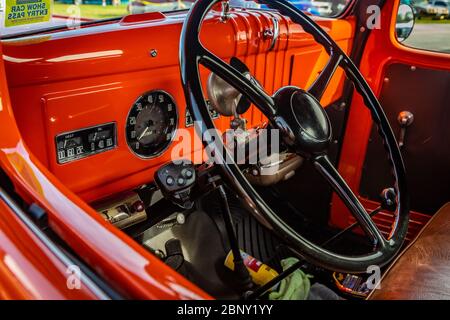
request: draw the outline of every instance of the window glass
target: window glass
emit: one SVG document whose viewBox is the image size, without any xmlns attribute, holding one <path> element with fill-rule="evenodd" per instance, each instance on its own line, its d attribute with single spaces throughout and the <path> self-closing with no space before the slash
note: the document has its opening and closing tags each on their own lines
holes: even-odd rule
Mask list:
<svg viewBox="0 0 450 320">
<path fill-rule="evenodd" d="M 398 10 L 396 28 L 397 39 L 407 46 L 425 50 L 450 53 L 450 0 L 402 0 Z"/>
<path fill-rule="evenodd" d="M 0 0 L 0 15 L 1 21 L 0 32 L 1 36 L 23 33 L 29 31 L 45 29 L 50 27 L 59 26 L 77 27 L 81 24 L 91 21 L 121 17 L 130 14 L 136 14 L 155 11 L 164 12 L 178 10 L 188 10 L 196 0 Z M 315 15 L 328 16 L 335 16 L 342 12 L 351 0 L 289 0 L 298 8 Z M 230 0 L 231 6 L 244 7 L 263 8 L 267 6 L 252 1 L 241 0 Z"/>
<path fill-rule="evenodd" d="M 330 17 L 336 16 L 343 12 L 346 7 L 351 0 L 287 0 L 301 10 L 312 14 L 321 16 Z M 263 4 L 260 5 L 256 3 L 251 1 L 241 0 L 230 0 L 230 4 L 235 6 L 248 7 L 250 6 L 266 8 L 267 6 Z"/>
</svg>

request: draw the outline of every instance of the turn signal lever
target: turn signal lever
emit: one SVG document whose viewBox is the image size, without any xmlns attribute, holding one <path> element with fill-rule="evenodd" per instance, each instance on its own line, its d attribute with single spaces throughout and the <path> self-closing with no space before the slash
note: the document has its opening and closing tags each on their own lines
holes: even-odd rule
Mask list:
<svg viewBox="0 0 450 320">
<path fill-rule="evenodd" d="M 163 195 L 177 205 L 185 209 L 189 209 L 193 207 L 193 201 L 191 201 L 191 192 L 196 180 L 196 173 L 194 165 L 189 160 L 180 160 L 176 162 L 170 162 L 159 169 L 154 176 L 156 184 L 160 189 Z"/>
</svg>

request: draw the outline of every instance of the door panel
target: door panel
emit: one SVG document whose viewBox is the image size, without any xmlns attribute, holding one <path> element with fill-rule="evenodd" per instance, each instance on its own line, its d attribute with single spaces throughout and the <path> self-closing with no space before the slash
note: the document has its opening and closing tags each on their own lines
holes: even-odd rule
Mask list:
<svg viewBox="0 0 450 320">
<path fill-rule="evenodd" d="M 381 91 L 380 100 L 393 127 L 398 137 L 400 129 L 397 119 L 398 114 L 405 110 L 409 111 L 415 116 L 412 124 L 406 128 L 404 145 L 402 151 L 408 175 L 408 183 L 411 196 L 411 209 L 431 215 L 449 200 L 450 188 L 450 115 L 448 111 L 448 103 L 450 99 L 450 72 L 441 70 L 435 70 L 428 68 L 417 68 L 398 63 L 387 66 L 384 84 Z M 384 187 L 393 185 L 392 179 L 387 161 L 379 161 L 384 158 L 384 150 L 376 129 L 372 128 L 365 159 L 360 187 L 360 196 L 377 201 L 379 192 Z"/>
<path fill-rule="evenodd" d="M 449 147 L 447 130 L 448 122 L 448 73 L 450 69 L 450 54 L 420 50 L 407 47 L 398 42 L 395 35 L 395 27 L 398 7 L 400 0 L 386 1 L 381 11 L 380 28 L 371 30 L 366 43 L 360 64 L 360 69 L 363 75 L 380 100 L 394 130 L 398 134 L 399 126 L 396 118 L 398 111 L 410 108 L 418 114 L 406 137 L 405 158 L 407 174 L 410 183 L 411 197 L 419 197 L 412 200 L 413 208 L 411 212 L 408 238 L 412 238 L 429 219 L 429 215 L 423 214 L 434 212 L 439 204 L 444 200 L 449 201 L 450 195 L 442 189 L 442 183 L 449 185 L 448 178 L 440 180 L 429 176 L 431 171 L 434 175 L 448 175 L 442 171 L 436 172 L 434 166 L 449 162 L 447 156 Z M 355 94 L 349 110 L 345 138 L 343 143 L 339 165 L 339 171 L 370 212 L 378 205 L 377 196 L 388 183 L 386 179 L 391 171 L 386 167 L 382 169 L 381 165 L 387 157 L 382 147 L 374 151 L 376 140 L 371 138 L 373 128 L 370 114 L 359 95 Z M 355 221 L 338 197 L 333 195 L 330 224 L 342 229 Z M 393 214 L 384 212 L 373 219 L 387 236 L 389 227 L 393 220 Z M 426 154 L 432 154 L 424 164 L 422 159 Z M 425 140 L 430 136 L 438 141 Z M 415 69 L 415 75 L 406 71 Z M 368 182 L 374 184 L 369 189 Z M 439 91 L 439 96 L 433 93 Z M 357 29 L 364 25 L 357 25 Z M 442 139 L 438 136 L 442 134 Z"/>
</svg>

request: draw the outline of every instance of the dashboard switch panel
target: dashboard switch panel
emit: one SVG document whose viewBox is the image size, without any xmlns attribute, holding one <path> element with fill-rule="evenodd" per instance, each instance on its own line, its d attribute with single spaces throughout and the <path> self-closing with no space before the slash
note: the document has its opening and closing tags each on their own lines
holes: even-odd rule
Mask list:
<svg viewBox="0 0 450 320">
<path fill-rule="evenodd" d="M 117 144 L 116 133 L 116 123 L 114 122 L 64 133 L 57 135 L 55 139 L 57 156 L 57 161 L 59 164 L 63 164 L 102 152 L 110 150 L 115 148 Z"/>
<path fill-rule="evenodd" d="M 196 180 L 196 173 L 194 165 L 189 160 L 183 160 L 178 163 L 170 162 L 159 169 L 154 176 L 156 184 L 160 189 L 163 195 L 174 203 L 185 209 L 190 209 L 193 205 L 193 201 L 190 200 L 191 191 L 195 184 Z"/>
</svg>

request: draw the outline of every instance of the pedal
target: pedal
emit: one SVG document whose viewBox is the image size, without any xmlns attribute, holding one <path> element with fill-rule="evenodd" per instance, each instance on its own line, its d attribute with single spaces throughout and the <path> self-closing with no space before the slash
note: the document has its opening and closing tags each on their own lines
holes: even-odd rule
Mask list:
<svg viewBox="0 0 450 320">
<path fill-rule="evenodd" d="M 175 270 L 179 270 L 182 266 L 185 261 L 180 242 L 178 239 L 171 239 L 166 242 L 165 246 L 166 252 L 165 264 L 169 266 L 173 269 Z"/>
</svg>

